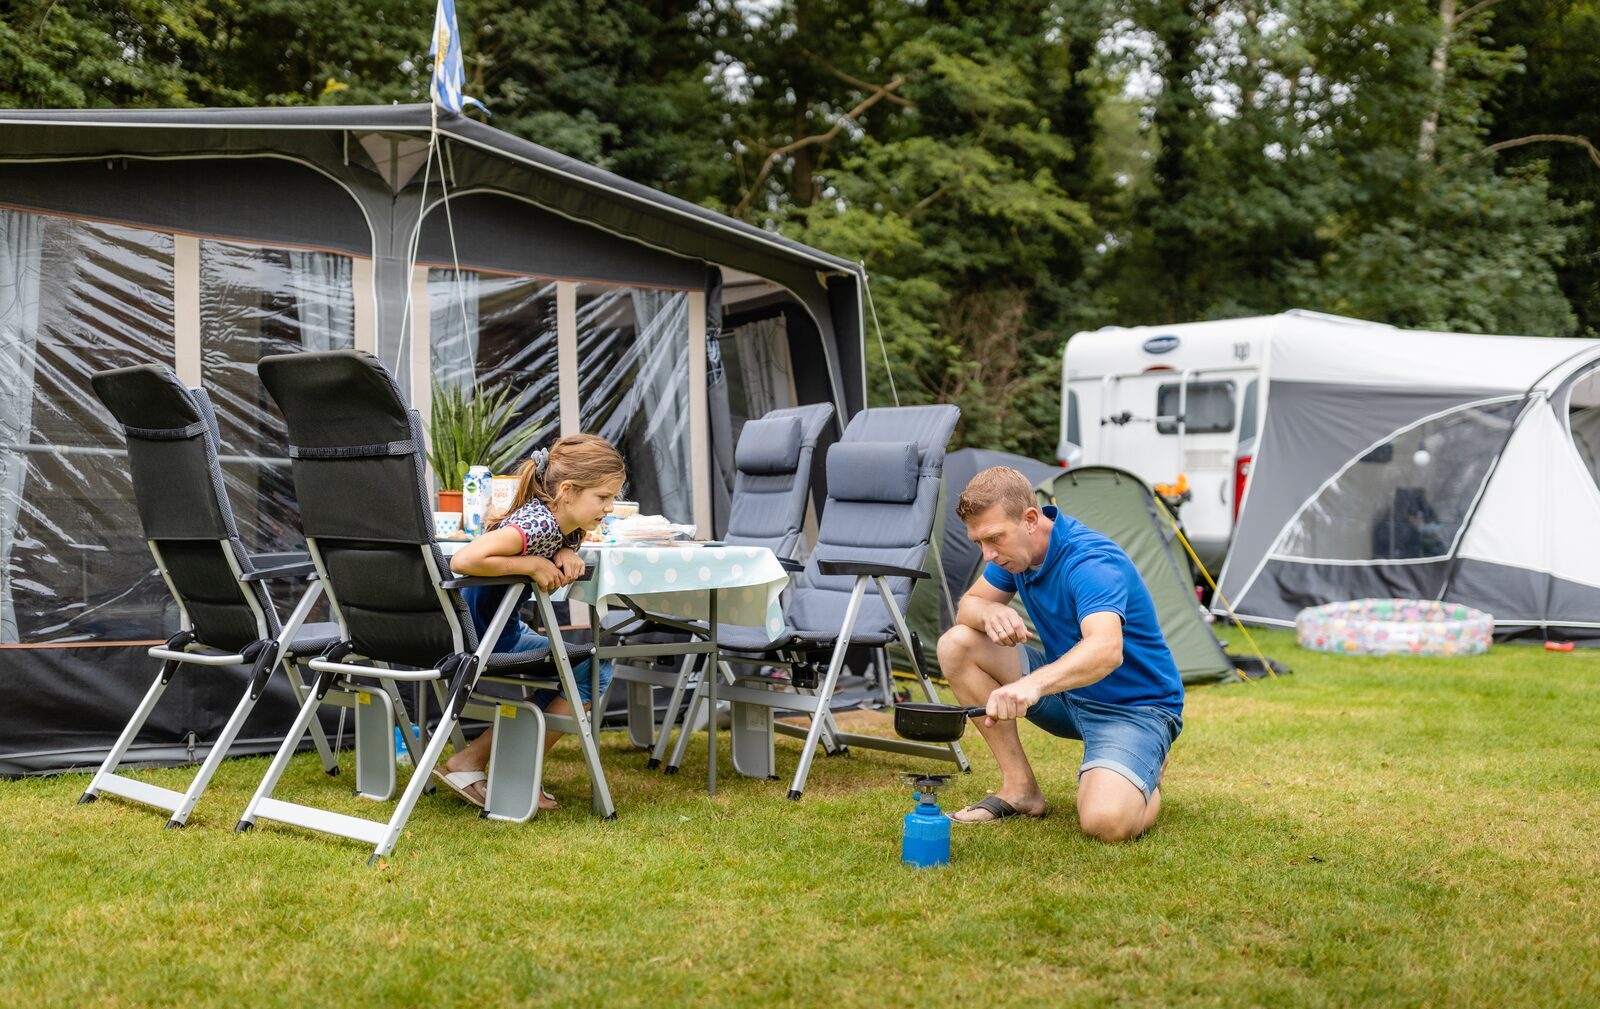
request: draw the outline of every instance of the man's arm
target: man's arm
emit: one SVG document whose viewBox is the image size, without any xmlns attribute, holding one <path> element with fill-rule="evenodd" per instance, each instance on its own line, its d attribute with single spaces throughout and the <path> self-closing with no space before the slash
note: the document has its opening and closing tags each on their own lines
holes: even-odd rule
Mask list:
<svg viewBox="0 0 1600 1009">
<path fill-rule="evenodd" d="M 1008 646 L 1026 642 L 1031 636 L 1024 621 L 1009 605 L 1014 593 L 1003 591 L 981 576 L 963 596 L 958 607 L 956 622 L 984 633 L 995 643 Z"/>
<path fill-rule="evenodd" d="M 1088 685 L 1099 681 L 1122 665 L 1122 620 L 1119 614 L 1107 611 L 1090 614 L 1081 621 L 1082 638 L 1078 644 L 1058 659 L 1011 683 L 997 688 L 989 696 L 986 713 L 992 719 L 1020 719 L 1041 697 Z"/>
</svg>

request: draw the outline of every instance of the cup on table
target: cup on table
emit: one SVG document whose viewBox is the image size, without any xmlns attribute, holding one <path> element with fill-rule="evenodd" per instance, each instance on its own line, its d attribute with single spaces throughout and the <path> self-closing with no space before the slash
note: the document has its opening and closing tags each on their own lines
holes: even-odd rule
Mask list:
<svg viewBox="0 0 1600 1009">
<path fill-rule="evenodd" d="M 461 512 L 454 512 L 434 511 L 433 515 L 436 538 L 452 538 L 460 533 L 463 517 Z"/>
<path fill-rule="evenodd" d="M 639 513 L 639 506 L 637 502 L 631 501 L 626 501 L 618 499 L 613 501 L 613 506 L 612 517 L 619 519 L 630 517 Z"/>
</svg>

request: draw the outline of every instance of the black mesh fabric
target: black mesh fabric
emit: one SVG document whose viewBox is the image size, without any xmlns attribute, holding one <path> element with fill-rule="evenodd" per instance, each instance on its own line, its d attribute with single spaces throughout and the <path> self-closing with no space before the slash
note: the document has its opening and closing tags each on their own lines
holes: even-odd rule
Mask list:
<svg viewBox="0 0 1600 1009">
<path fill-rule="evenodd" d="M 234 532 L 215 488 L 211 471 L 215 463 L 215 449 L 204 428 L 187 437 L 149 437 L 131 433 L 127 437 L 129 463 L 137 507 L 147 539 L 223 540 Z M 187 430 L 207 420 L 191 394 L 166 367 L 155 365 L 142 365 L 97 373 L 92 379 L 94 391 L 124 428 L 150 432 Z"/>
<path fill-rule="evenodd" d="M 433 541 L 432 514 L 419 490 L 423 452 L 419 429 L 391 377 L 374 356 L 356 350 L 269 356 L 261 360 L 258 373 L 285 417 L 291 447 L 303 449 L 338 449 L 414 441 L 411 453 L 345 458 L 295 458 L 291 465 L 304 534 L 318 539 L 341 538 L 378 542 L 422 544 Z"/>
<path fill-rule="evenodd" d="M 182 598 L 198 640 L 203 644 L 230 652 L 236 652 L 262 637 L 260 624 L 242 594 L 244 590 L 236 578 L 218 541 L 157 541 L 167 572 Z M 235 551 L 242 552 L 235 540 Z"/>
<path fill-rule="evenodd" d="M 292 453 L 299 449 L 291 467 L 303 530 L 322 560 L 329 591 L 358 654 L 374 660 L 424 668 L 432 667 L 457 649 L 455 629 L 460 628 L 462 648 L 477 645 L 471 623 L 456 593 L 439 593 L 434 574 L 450 570 L 433 543 L 432 519 L 426 494 L 422 432 L 417 416 L 406 407 L 396 383 L 375 357 L 360 351 L 334 351 L 264 357 L 258 367 L 262 380 L 284 414 Z M 314 454 L 331 448 L 356 454 Z"/>
<path fill-rule="evenodd" d="M 242 572 L 251 570 L 250 560 L 238 538 L 223 486 L 217 448 L 215 416 L 202 392 L 186 389 L 169 369 L 158 365 L 142 365 L 96 373 L 91 381 L 97 395 L 127 431 L 128 456 L 136 502 L 146 538 L 154 543 L 200 644 L 233 653 L 279 628 L 263 586 L 240 584 L 225 554 L 224 542 L 230 545 Z"/>
</svg>

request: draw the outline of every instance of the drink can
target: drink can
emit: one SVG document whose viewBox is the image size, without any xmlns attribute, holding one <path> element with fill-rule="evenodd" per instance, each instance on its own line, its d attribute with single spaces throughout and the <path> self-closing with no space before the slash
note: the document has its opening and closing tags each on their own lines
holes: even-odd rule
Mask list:
<svg viewBox="0 0 1600 1009">
<path fill-rule="evenodd" d="M 468 471 L 463 483 L 463 529 L 470 537 L 483 533 L 483 526 L 491 504 L 493 471 L 484 466 L 473 466 Z"/>
</svg>

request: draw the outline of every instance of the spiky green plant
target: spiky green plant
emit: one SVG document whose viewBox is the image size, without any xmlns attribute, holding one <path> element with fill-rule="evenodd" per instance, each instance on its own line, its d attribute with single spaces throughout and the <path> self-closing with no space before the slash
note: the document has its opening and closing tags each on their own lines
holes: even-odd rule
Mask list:
<svg viewBox="0 0 1600 1009">
<path fill-rule="evenodd" d="M 460 490 L 469 468 L 483 464 L 496 473 L 506 472 L 522 456 L 539 433 L 537 426 L 527 425 L 508 433 L 507 429 L 516 411 L 516 398 L 509 386 L 490 391 L 464 390 L 456 385 L 444 386 L 434 378 L 428 457 L 439 490 Z"/>
</svg>

